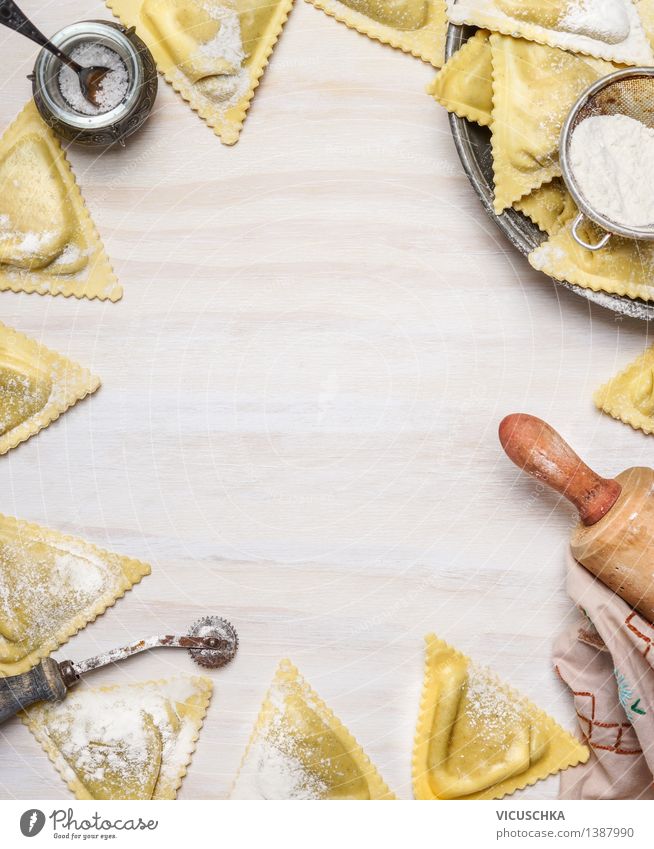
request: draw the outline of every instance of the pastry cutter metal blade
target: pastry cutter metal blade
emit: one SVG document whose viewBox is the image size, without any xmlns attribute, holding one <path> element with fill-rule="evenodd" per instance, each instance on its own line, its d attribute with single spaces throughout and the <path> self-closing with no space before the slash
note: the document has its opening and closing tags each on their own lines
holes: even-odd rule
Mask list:
<svg viewBox="0 0 654 849">
<path fill-rule="evenodd" d="M 219 668 L 229 663 L 234 657 L 238 649 L 238 636 L 233 626 L 226 620 L 216 616 L 207 616 L 195 622 L 186 635 L 162 635 L 149 637 L 79 662 L 67 660 L 60 662 L 48 657 L 26 673 L 0 679 L 0 724 L 31 704 L 41 701 L 57 702 L 64 699 L 70 687 L 74 686 L 88 672 L 120 661 L 147 650 L 160 647 L 186 648 L 195 662 L 206 668 Z"/>
</svg>

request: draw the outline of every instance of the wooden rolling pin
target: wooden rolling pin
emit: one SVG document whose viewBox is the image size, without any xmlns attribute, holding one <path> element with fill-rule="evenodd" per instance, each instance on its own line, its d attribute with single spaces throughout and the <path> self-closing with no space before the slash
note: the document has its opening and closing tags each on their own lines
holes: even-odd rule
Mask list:
<svg viewBox="0 0 654 849">
<path fill-rule="evenodd" d="M 542 420 L 528 414 L 512 414 L 503 419 L 499 428 L 499 438 L 506 453 L 517 466 L 563 495 L 574 504 L 579 513 L 580 522 L 572 531 L 571 548 L 575 559 L 649 621 L 654 623 L 654 470 L 643 467 L 629 468 L 612 479 L 602 478 L 586 466 L 559 434 Z"/>
</svg>

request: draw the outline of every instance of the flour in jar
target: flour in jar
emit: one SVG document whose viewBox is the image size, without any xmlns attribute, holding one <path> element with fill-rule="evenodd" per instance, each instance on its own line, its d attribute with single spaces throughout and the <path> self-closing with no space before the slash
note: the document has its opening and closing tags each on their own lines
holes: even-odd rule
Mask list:
<svg viewBox="0 0 654 849">
<path fill-rule="evenodd" d="M 582 121 L 573 132 L 569 149 L 570 169 L 580 192 L 591 208 L 617 224 L 630 228 L 641 228 L 654 227 L 654 194 L 652 182 L 654 173 L 654 130 L 625 114 L 592 116 Z"/>
<path fill-rule="evenodd" d="M 115 51 L 101 44 L 89 42 L 77 46 L 70 52 L 70 57 L 83 67 L 103 67 L 108 69 L 108 73 L 104 76 L 99 85 L 96 99 L 97 105 L 92 104 L 82 92 L 77 73 L 69 67 L 63 65 L 59 73 L 58 82 L 62 95 L 71 108 L 80 114 L 89 115 L 103 114 L 112 110 L 122 102 L 129 88 L 129 77 L 126 65 Z"/>
</svg>

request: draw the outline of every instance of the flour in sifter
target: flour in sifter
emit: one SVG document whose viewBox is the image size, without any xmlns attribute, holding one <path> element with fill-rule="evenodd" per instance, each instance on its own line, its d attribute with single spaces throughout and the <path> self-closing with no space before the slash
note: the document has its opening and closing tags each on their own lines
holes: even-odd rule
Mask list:
<svg viewBox="0 0 654 849">
<path fill-rule="evenodd" d="M 592 116 L 582 121 L 573 132 L 569 151 L 571 172 L 589 206 L 614 222 L 627 228 L 654 227 L 654 193 L 652 189 L 652 175 L 654 171 L 654 130 L 625 114 Z"/>
</svg>

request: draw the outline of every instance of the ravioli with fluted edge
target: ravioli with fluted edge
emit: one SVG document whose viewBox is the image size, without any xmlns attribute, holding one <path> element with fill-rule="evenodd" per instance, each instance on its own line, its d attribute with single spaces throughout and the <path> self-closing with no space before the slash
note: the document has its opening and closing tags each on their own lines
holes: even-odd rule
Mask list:
<svg viewBox="0 0 654 849">
<path fill-rule="evenodd" d="M 561 174 L 558 156 L 559 137 L 564 120 L 575 101 L 592 82 L 615 70 L 611 64 L 597 59 L 571 54 L 558 49 L 494 33 L 490 36 L 493 70 L 492 152 L 495 183 L 495 210 L 498 214 L 528 194 Z"/>
<path fill-rule="evenodd" d="M 232 799 L 356 799 L 360 800 L 393 799 L 393 795 L 357 742 L 288 660 L 282 660 L 263 704 L 231 793 Z"/>
<path fill-rule="evenodd" d="M 549 235 L 553 235 L 577 213 L 577 209 L 572 198 L 561 178 L 555 178 L 551 181 L 541 186 L 514 204 L 514 208 L 526 215 L 540 230 Z"/>
<path fill-rule="evenodd" d="M 467 24 L 557 48 L 622 64 L 654 66 L 654 56 L 636 4 L 630 0 L 613 0 L 608 4 L 602 0 L 447 0 L 448 19 L 454 24 Z"/>
<path fill-rule="evenodd" d="M 15 675 L 27 671 L 41 659 L 54 651 L 78 631 L 94 620 L 151 571 L 145 563 L 105 551 L 87 542 L 31 523 L 0 515 L 0 677 Z"/>
<path fill-rule="evenodd" d="M 45 428 L 75 403 L 97 390 L 100 385 L 99 379 L 72 361 L 46 348 L 35 341 L 0 323 L 0 456 Z"/>
<path fill-rule="evenodd" d="M 594 396 L 594 402 L 600 410 L 625 423 L 648 434 L 654 433 L 654 348 L 649 348 L 628 366 L 599 389 Z"/>
<path fill-rule="evenodd" d="M 492 119 L 493 100 L 492 73 L 492 56 L 488 31 L 478 30 L 447 62 L 428 87 L 427 92 L 450 112 L 482 126 L 489 126 Z"/>
<path fill-rule="evenodd" d="M 438 68 L 443 64 L 447 24 L 445 10 L 445 0 L 307 0 L 313 5 L 347 26 L 371 38 L 420 58 Z"/>
<path fill-rule="evenodd" d="M 79 800 L 174 800 L 189 765 L 211 697 L 213 683 L 207 677 L 185 677 L 97 688 L 86 688 L 72 691 L 63 702 L 56 704 L 41 703 L 27 709 L 23 720 L 38 741 L 69 788 Z"/>
<path fill-rule="evenodd" d="M 161 0 L 106 0 L 108 6 L 126 27 L 134 26 L 151 51 L 159 70 L 173 87 L 214 131 L 225 145 L 237 142 L 251 101 L 292 6 L 293 0 Z"/>
<path fill-rule="evenodd" d="M 559 771 L 587 761 L 590 751 L 541 710 L 497 679 L 490 670 L 476 666 L 468 658 L 433 635 L 426 637 L 426 658 L 424 683 L 413 756 L 413 780 L 415 797 L 422 800 L 449 799 L 498 799 Z"/>
<path fill-rule="evenodd" d="M 65 154 L 55 135 L 40 117 L 34 104 L 31 100 L 0 140 L 0 290 L 91 298 L 116 301 L 123 295 L 116 279 L 80 192 Z"/>
<path fill-rule="evenodd" d="M 654 242 L 631 240 L 612 235 L 607 245 L 600 250 L 593 252 L 581 247 L 573 238 L 570 226 L 563 226 L 552 236 L 529 254 L 529 262 L 536 269 L 554 278 L 597 291 L 601 291 L 649 301 L 654 299 Z M 583 220 L 578 229 L 580 236 L 589 243 L 596 243 L 604 232 L 589 220 Z"/>
</svg>

